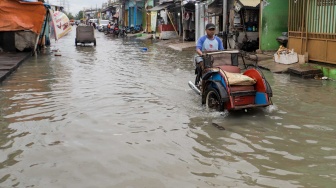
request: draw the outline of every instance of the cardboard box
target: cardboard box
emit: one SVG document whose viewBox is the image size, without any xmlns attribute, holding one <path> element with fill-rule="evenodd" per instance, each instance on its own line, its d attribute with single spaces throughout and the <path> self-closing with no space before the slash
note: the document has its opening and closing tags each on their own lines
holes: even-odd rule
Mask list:
<svg viewBox="0 0 336 188">
<path fill-rule="evenodd" d="M 292 52 L 294 53 L 284 54 L 280 54 L 279 56 L 276 52 L 274 55 L 274 58 L 275 62 L 283 64 L 290 64 L 297 63 L 298 61 L 298 56 L 296 52 Z"/>
</svg>

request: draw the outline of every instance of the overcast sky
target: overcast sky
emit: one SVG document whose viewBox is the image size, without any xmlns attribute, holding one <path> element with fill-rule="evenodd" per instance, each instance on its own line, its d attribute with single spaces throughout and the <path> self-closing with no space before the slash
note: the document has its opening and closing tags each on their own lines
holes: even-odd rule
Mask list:
<svg viewBox="0 0 336 188">
<path fill-rule="evenodd" d="M 66 11 L 68 11 L 74 15 L 75 16 L 79 11 L 84 9 L 85 8 L 97 8 L 95 7 L 101 8 L 103 3 L 107 2 L 108 0 L 47 0 L 44 2 L 48 2 L 52 5 L 64 5 Z"/>
</svg>

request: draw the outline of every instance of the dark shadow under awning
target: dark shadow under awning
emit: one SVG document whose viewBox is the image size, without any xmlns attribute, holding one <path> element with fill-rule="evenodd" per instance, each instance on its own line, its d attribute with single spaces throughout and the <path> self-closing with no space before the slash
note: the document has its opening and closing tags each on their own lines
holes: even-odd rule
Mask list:
<svg viewBox="0 0 336 188">
<path fill-rule="evenodd" d="M 211 2 L 208 6 L 207 12 L 213 14 L 219 15 L 223 13 L 223 0 L 215 0 Z"/>
<path fill-rule="evenodd" d="M 161 4 L 154 7 L 150 9 L 147 10 L 149 11 L 157 11 L 168 8 L 170 5 L 174 5 L 174 3 L 163 3 L 165 4 Z"/>
<path fill-rule="evenodd" d="M 119 12 L 115 13 L 112 17 L 117 18 L 119 18 Z"/>
</svg>

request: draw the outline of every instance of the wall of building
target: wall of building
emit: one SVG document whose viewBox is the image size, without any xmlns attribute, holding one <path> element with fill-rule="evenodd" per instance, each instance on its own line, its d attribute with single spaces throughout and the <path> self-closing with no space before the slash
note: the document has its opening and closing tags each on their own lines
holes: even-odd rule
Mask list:
<svg viewBox="0 0 336 188">
<path fill-rule="evenodd" d="M 288 10 L 289 4 L 288 0 L 262 0 L 261 3 L 261 21 L 259 26 L 260 38 L 260 49 L 263 50 L 267 51 L 272 50 L 276 50 L 279 48 L 279 44 L 276 40 L 276 39 L 279 35 L 280 37 L 282 32 L 287 32 L 288 30 Z"/>
</svg>

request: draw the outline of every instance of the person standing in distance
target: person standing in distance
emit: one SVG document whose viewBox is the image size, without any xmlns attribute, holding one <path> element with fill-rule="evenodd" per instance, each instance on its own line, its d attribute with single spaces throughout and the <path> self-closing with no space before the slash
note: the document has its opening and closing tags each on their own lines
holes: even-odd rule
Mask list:
<svg viewBox="0 0 336 188">
<path fill-rule="evenodd" d="M 220 38 L 214 35 L 215 33 L 215 25 L 211 23 L 208 23 L 206 26 L 206 35 L 203 36 L 198 39 L 196 47 L 196 51 L 199 56 L 196 57 L 196 66 L 195 73 L 197 76 L 196 75 L 195 85 L 198 86 L 199 86 L 199 82 L 201 77 L 202 71 L 203 58 L 202 56 L 204 51 L 211 51 L 224 50 L 223 44 Z"/>
</svg>

